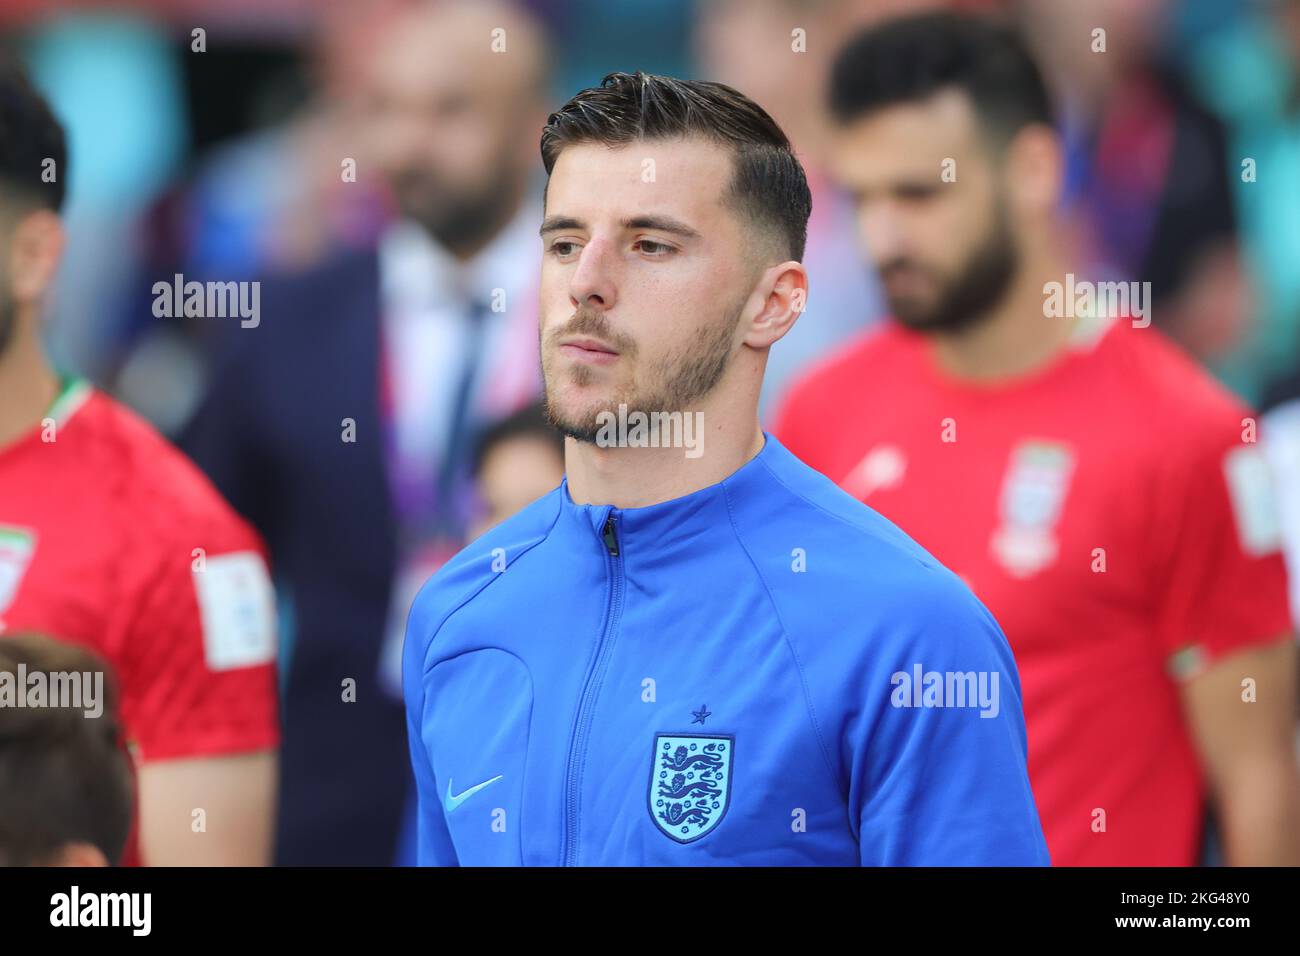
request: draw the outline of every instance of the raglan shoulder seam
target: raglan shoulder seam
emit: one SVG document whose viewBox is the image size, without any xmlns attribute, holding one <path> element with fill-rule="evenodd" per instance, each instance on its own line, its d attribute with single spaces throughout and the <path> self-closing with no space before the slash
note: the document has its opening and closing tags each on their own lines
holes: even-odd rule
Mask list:
<svg viewBox="0 0 1300 956">
<path fill-rule="evenodd" d="M 424 647 L 424 652 L 426 656 L 436 637 L 451 618 L 490 586 L 504 572 L 493 572 L 488 578 L 473 585 L 466 594 L 449 609 L 431 632 Z M 530 543 L 524 546 L 510 563 L 517 561 L 546 540 L 554 529 L 562 509 L 557 508 L 556 513 L 549 526 Z M 430 669 L 426 660 L 421 672 L 427 676 Z"/>
<path fill-rule="evenodd" d="M 723 496 L 729 521 L 739 546 L 749 562 L 774 612 L 784 640 L 794 661 L 809 716 L 829 778 L 838 791 L 843 789 L 840 778 L 835 769 L 821 724 L 817 716 L 805 669 L 789 630 L 784 621 L 779 604 L 776 600 L 762 572 L 745 543 L 737 525 L 729 491 L 724 483 Z"/>
<path fill-rule="evenodd" d="M 872 536 L 872 532 L 868 528 L 855 524 L 844 517 L 828 509 L 791 486 L 764 461 L 764 467 L 772 477 L 776 481 L 791 494 L 819 512 L 835 520 L 856 532 L 865 536 Z M 928 571 L 936 570 L 935 566 L 924 561 L 919 556 L 901 548 L 894 548 L 903 555 Z M 892 547 L 892 543 L 884 539 L 883 543 Z"/>
</svg>

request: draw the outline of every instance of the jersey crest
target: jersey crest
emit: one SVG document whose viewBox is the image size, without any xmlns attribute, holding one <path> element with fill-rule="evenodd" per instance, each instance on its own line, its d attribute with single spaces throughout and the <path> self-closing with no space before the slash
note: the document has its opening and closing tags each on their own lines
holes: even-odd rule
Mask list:
<svg viewBox="0 0 1300 956">
<path fill-rule="evenodd" d="M 655 736 L 648 793 L 649 813 L 656 826 L 668 837 L 684 845 L 699 839 L 718 827 L 727 811 L 732 790 L 734 737 L 730 735 L 685 735 L 660 733 Z"/>
<path fill-rule="evenodd" d="M 1040 440 L 1028 440 L 1013 448 L 999 499 L 999 523 L 990 540 L 991 551 L 1008 573 L 1015 577 L 1029 577 L 1056 561 L 1059 546 L 1054 532 L 1068 489 L 1074 465 L 1074 453 L 1064 444 Z"/>
</svg>

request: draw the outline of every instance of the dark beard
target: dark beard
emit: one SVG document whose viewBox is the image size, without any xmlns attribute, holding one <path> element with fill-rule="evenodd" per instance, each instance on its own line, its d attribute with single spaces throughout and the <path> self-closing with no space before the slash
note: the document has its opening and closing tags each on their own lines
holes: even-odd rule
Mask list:
<svg viewBox="0 0 1300 956">
<path fill-rule="evenodd" d="M 553 402 L 550 389 L 546 389 L 544 406 L 547 419 L 561 433 L 580 442 L 595 444 L 602 427 L 600 417 L 603 411 L 617 416 L 620 404 L 626 405 L 628 414 L 639 411 L 647 415 L 657 412 L 685 412 L 689 405 L 713 391 L 730 363 L 733 336 L 740 311 L 738 307 L 729 321 L 712 323 L 701 330 L 699 340 L 659 362 L 650 370 L 652 379 L 664 383 L 655 391 L 640 394 L 622 393 L 610 400 L 607 407 L 597 408 L 581 419 L 570 418 Z M 580 310 L 571 322 L 549 334 L 552 341 L 572 335 L 593 335 L 609 343 L 630 361 L 635 358 L 635 343 L 613 334 L 603 314 Z M 581 365 L 574 370 L 574 381 L 583 386 L 590 378 L 590 371 Z"/>
<path fill-rule="evenodd" d="M 440 245 L 454 253 L 470 253 L 484 247 L 510 219 L 517 204 L 517 198 L 512 190 L 496 185 L 480 194 L 428 199 L 429 195 L 441 193 L 436 184 L 422 177 L 409 177 L 406 182 L 398 181 L 393 185 L 402 214 L 421 225 Z"/>
<path fill-rule="evenodd" d="M 992 227 L 957 276 L 943 288 L 938 300 L 933 307 L 923 310 L 890 303 L 893 316 L 908 328 L 923 332 L 958 332 L 975 325 L 1004 298 L 1020 266 L 1019 252 L 1003 212 L 999 213 Z"/>
</svg>

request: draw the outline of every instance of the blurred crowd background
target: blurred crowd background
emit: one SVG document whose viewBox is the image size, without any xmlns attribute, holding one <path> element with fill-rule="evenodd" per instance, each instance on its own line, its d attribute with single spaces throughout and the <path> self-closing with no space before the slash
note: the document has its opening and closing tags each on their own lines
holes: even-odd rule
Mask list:
<svg viewBox="0 0 1300 956">
<path fill-rule="evenodd" d="M 814 179 L 817 194 L 811 251 L 816 317 L 774 362 L 769 391 L 777 394 L 790 372 L 876 316 L 878 296 L 852 245 L 850 224 L 819 172 L 823 69 L 840 41 L 855 28 L 898 13 L 943 6 L 1005 14 L 1020 22 L 1049 71 L 1072 150 L 1069 200 L 1086 253 L 1100 272 L 1152 280 L 1163 326 L 1242 395 L 1257 403 L 1294 365 L 1300 342 L 1300 269 L 1293 268 L 1300 237 L 1296 111 L 1300 90 L 1300 10 L 1289 0 L 769 0 L 536 0 L 524 5 L 544 32 L 536 86 L 496 92 L 523 116 L 525 94 L 541 115 L 612 70 L 636 69 L 731 82 L 764 105 L 792 135 Z M 342 246 L 373 244 L 393 217 L 388 185 L 372 163 L 376 126 L 368 74 L 383 57 L 384 23 L 415 0 L 268 0 L 259 3 L 145 2 L 131 3 L 0 3 L 7 41 L 19 49 L 70 131 L 73 154 L 68 215 L 71 243 L 48 333 L 54 355 L 146 414 L 168 434 L 179 434 L 202 397 L 213 345 L 225 328 L 155 319 L 147 307 L 156 276 L 241 279 L 306 268 Z M 500 117 L 498 130 L 474 130 L 535 160 L 537 128 Z M 448 100 L 426 131 L 471 153 L 456 126 L 458 106 Z M 453 59 L 465 43 L 432 25 L 445 44 L 445 74 L 469 77 L 470 64 Z M 1097 23 L 1109 24 L 1107 56 L 1073 41 Z M 449 184 L 468 185 L 457 156 L 429 156 Z M 430 64 L 419 94 L 431 104 L 451 92 Z M 791 22 L 808 31 L 806 56 L 772 56 L 791 45 Z M 525 170 L 475 170 L 522 178 L 525 190 L 540 187 L 540 162 Z M 359 162 L 355 184 L 339 176 L 343 156 Z M 1243 157 L 1268 174 L 1242 177 Z M 193 51 L 195 28 L 205 30 L 205 51 Z M 520 209 L 536 215 L 540 207 L 519 197 Z"/>
<path fill-rule="evenodd" d="M 1094 277 L 1151 281 L 1154 321 L 1256 408 L 1283 407 L 1300 392 L 1300 6 L 1295 0 L 912 0 L 536 0 L 518 5 L 387 0 L 140 0 L 134 3 L 0 3 L 6 42 L 20 54 L 70 132 L 69 245 L 46 329 L 51 356 L 141 412 L 190 453 L 268 541 L 279 598 L 284 741 L 277 863 L 381 864 L 404 859 L 410 799 L 403 714 L 394 676 L 403 614 L 416 585 L 472 534 L 559 483 L 563 454 L 537 411 L 536 296 L 543 175 L 537 140 L 547 113 L 612 70 L 638 70 L 729 82 L 766 107 L 786 129 L 807 167 L 815 201 L 806 260 L 812 284 L 807 314 L 773 353 L 762 408 L 766 416 L 796 371 L 882 317 L 882 297 L 857 248 L 851 210 L 822 173 L 825 69 L 855 27 L 901 13 L 945 5 L 1008 17 L 1022 27 L 1049 73 L 1070 155 L 1066 219 L 1076 255 Z M 259 326 L 245 329 L 235 318 L 157 318 L 152 287 L 179 274 L 187 281 L 262 281 Z M 495 59 L 482 38 L 497 25 L 512 55 Z M 1095 24 L 1107 26 L 1107 54 L 1092 54 L 1085 39 Z M 357 680 L 357 706 L 338 707 L 340 679 Z M 790 57 L 793 28 L 806 31 L 806 53 Z M 355 441 L 338 441 L 351 419 Z"/>
</svg>

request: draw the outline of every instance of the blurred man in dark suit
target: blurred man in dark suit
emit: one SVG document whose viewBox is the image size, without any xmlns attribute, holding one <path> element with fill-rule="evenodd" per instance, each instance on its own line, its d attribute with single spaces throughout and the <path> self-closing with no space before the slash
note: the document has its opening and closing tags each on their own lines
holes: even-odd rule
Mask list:
<svg viewBox="0 0 1300 956">
<path fill-rule="evenodd" d="M 210 394 L 189 430 L 187 447 L 234 504 L 265 533 L 274 557 L 286 627 L 283 770 L 276 862 L 288 865 L 382 865 L 392 863 L 410 775 L 398 675 L 405 615 L 418 584 L 460 547 L 477 515 L 469 464 L 478 427 L 532 401 L 539 388 L 536 352 L 537 203 L 529 193 L 538 133 L 545 118 L 545 56 L 540 30 L 524 13 L 503 4 L 443 3 L 402 11 L 380 32 L 362 76 L 359 97 L 364 124 L 357 146 L 357 179 L 382 177 L 398 214 L 375 247 L 341 254 L 309 272 L 264 283 L 261 327 L 233 331 Z"/>
</svg>

